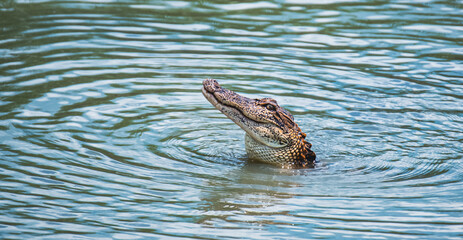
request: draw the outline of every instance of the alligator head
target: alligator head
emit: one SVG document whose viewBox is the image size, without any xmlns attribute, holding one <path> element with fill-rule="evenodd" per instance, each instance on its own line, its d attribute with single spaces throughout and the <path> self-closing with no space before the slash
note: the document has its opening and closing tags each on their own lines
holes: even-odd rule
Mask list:
<svg viewBox="0 0 463 240">
<path fill-rule="evenodd" d="M 279 106 L 275 100 L 270 98 L 252 99 L 242 96 L 230 90 L 221 87 L 217 81 L 212 79 L 207 79 L 203 83 L 202 93 L 209 102 L 239 126 L 246 132 L 245 141 L 246 151 L 249 157 L 252 159 L 289 168 L 303 168 L 314 167 L 316 155 L 311 149 L 311 144 L 305 140 L 306 136 L 295 122 L 293 117 L 290 112 Z"/>
</svg>

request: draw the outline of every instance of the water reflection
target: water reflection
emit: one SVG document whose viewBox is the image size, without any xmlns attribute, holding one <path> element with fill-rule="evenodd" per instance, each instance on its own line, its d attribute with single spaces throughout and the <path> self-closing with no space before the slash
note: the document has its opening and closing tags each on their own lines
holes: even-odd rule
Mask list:
<svg viewBox="0 0 463 240">
<path fill-rule="evenodd" d="M 282 223 L 282 220 L 268 220 L 265 216 L 283 214 L 279 206 L 284 200 L 292 197 L 295 195 L 292 188 L 300 187 L 300 183 L 292 182 L 292 178 L 287 178 L 283 175 L 273 175 L 283 172 L 288 173 L 290 170 L 293 175 L 297 170 L 276 169 L 258 164 L 246 164 L 241 168 L 232 170 L 224 175 L 224 179 L 207 181 L 207 185 L 210 186 L 202 195 L 201 199 L 204 205 L 200 207 L 201 212 L 198 216 L 197 223 L 213 226 L 217 222 L 225 221 L 237 227 L 242 223 L 246 223 L 255 226 L 259 226 Z"/>
</svg>

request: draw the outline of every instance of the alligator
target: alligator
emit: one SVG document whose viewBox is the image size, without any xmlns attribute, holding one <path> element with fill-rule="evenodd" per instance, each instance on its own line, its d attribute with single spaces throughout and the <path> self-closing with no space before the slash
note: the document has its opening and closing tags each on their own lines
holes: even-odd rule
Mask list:
<svg viewBox="0 0 463 240">
<path fill-rule="evenodd" d="M 289 111 L 279 106 L 275 100 L 271 98 L 251 99 L 240 95 L 230 90 L 221 87 L 217 81 L 213 79 L 205 79 L 203 83 L 202 93 L 208 101 L 245 131 L 245 146 L 247 154 L 250 159 L 279 166 L 285 168 L 311 168 L 315 167 L 316 154 L 311 149 L 311 144 L 305 140 L 306 135 L 294 121 L 294 118 Z"/>
</svg>

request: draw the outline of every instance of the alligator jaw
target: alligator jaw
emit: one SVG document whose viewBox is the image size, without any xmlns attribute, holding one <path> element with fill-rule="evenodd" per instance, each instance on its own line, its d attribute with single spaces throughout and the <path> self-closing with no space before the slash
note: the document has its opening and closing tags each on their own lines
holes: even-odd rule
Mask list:
<svg viewBox="0 0 463 240">
<path fill-rule="evenodd" d="M 238 102 L 251 102 L 251 99 L 241 96 L 227 89 L 221 87 L 216 80 L 210 79 L 206 79 L 203 83 L 202 93 L 209 102 L 215 107 L 241 127 L 241 123 L 247 120 L 252 121 L 251 119 L 247 119 L 243 113 L 228 100 L 228 103 L 223 99 L 225 99 L 224 95 L 228 96 L 228 99 L 234 99 L 241 100 Z"/>
<path fill-rule="evenodd" d="M 223 113 L 237 124 L 240 125 L 236 120 L 245 118 L 244 114 L 236 107 L 231 104 L 224 101 L 223 95 L 229 96 L 229 98 L 233 97 L 233 99 L 238 99 L 242 98 L 245 101 L 249 101 L 250 99 L 239 95 L 229 90 L 225 89 L 220 86 L 216 80 L 210 79 L 206 79 L 203 83 L 202 93 L 209 102 L 215 107 Z M 243 121 L 238 121 L 241 122 Z"/>
<path fill-rule="evenodd" d="M 283 139 L 271 137 L 269 136 L 278 136 L 283 134 L 281 128 L 275 126 L 275 124 L 258 119 L 254 116 L 257 108 L 257 100 L 251 99 L 240 95 L 230 90 L 221 87 L 215 79 L 206 79 L 203 83 L 202 93 L 210 103 L 239 126 L 254 139 L 267 146 L 277 148 L 286 146 L 289 143 Z"/>
<path fill-rule="evenodd" d="M 210 79 L 206 79 L 203 83 L 202 93 L 210 103 L 222 112 L 225 110 L 229 110 L 233 111 L 232 109 L 239 111 L 239 109 L 228 104 L 223 101 L 224 97 L 219 98 L 219 96 L 223 95 L 225 94 L 229 96 L 233 96 L 236 95 L 236 97 L 233 97 L 234 99 L 245 98 L 233 92 L 228 90 L 221 87 L 216 80 Z M 225 112 L 224 114 L 228 116 Z"/>
</svg>

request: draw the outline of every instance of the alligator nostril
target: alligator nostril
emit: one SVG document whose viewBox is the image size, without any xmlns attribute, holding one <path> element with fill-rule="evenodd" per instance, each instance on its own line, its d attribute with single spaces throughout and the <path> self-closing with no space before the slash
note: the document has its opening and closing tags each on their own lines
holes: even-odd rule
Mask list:
<svg viewBox="0 0 463 240">
<path fill-rule="evenodd" d="M 203 85 L 212 85 L 215 80 L 213 79 L 206 79 L 203 81 Z"/>
<path fill-rule="evenodd" d="M 207 79 L 203 81 L 203 87 L 209 92 L 216 92 L 221 90 L 222 89 L 218 82 L 216 80 L 212 79 Z"/>
</svg>

